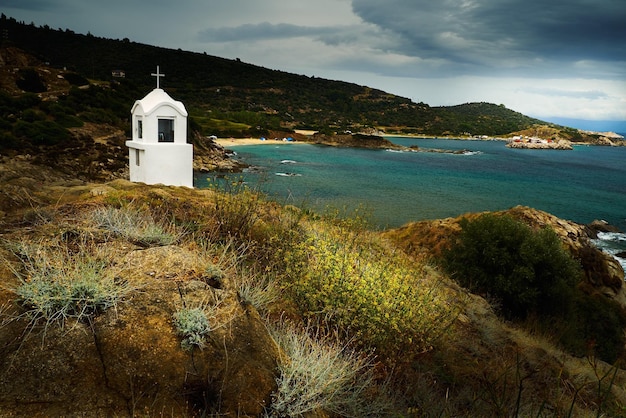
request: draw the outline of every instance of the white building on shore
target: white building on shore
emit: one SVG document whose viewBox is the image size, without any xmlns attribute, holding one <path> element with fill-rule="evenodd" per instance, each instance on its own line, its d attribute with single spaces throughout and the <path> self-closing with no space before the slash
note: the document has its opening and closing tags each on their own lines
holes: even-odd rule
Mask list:
<svg viewBox="0 0 626 418">
<path fill-rule="evenodd" d="M 157 73 L 151 74 L 157 78 L 157 87 L 142 99 L 135 102 L 131 110 L 132 130 L 132 140 L 126 141 L 129 151 L 129 168 L 131 181 L 152 184 L 193 187 L 193 145 L 187 142 L 187 118 L 188 114 L 183 103 L 172 99 L 160 86 L 159 79 L 164 76 L 157 65 Z"/>
</svg>

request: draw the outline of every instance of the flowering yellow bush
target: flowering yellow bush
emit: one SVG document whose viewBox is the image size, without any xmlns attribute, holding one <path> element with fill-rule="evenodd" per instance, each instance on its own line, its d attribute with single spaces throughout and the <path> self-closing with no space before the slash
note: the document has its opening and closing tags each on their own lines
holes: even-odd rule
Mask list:
<svg viewBox="0 0 626 418">
<path fill-rule="evenodd" d="M 304 314 L 329 319 L 331 323 L 345 330 L 362 345 L 376 348 L 380 351 L 401 350 L 410 346 L 412 350 L 428 350 L 433 341 L 450 324 L 455 314 L 448 306 L 437 281 L 430 278 L 419 268 L 400 255 L 386 248 L 371 234 L 326 225 L 322 230 L 310 230 L 302 242 L 286 254 L 286 271 L 294 298 Z"/>
</svg>

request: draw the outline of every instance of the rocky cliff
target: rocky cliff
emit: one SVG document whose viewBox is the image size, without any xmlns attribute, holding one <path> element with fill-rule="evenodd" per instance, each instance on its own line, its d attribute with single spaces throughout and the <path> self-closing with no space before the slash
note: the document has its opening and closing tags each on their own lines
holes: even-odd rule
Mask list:
<svg viewBox="0 0 626 418">
<path fill-rule="evenodd" d="M 549 227 L 554 230 L 574 257 L 579 260 L 584 271 L 586 280 L 592 290 L 601 293 L 616 301 L 626 308 L 626 290 L 624 286 L 624 272 L 618 261 L 612 256 L 600 250 L 593 244 L 592 239 L 596 238 L 596 231 L 592 227 L 561 219 L 544 211 L 522 206 L 518 206 L 509 210 L 495 213 L 508 214 L 534 228 L 542 228 Z M 431 256 L 440 256 L 442 251 L 460 230 L 459 222 L 463 217 L 472 218 L 479 214 L 469 214 L 459 217 L 439 220 L 410 223 L 400 228 L 383 233 L 409 253 L 420 258 L 427 258 Z"/>
</svg>

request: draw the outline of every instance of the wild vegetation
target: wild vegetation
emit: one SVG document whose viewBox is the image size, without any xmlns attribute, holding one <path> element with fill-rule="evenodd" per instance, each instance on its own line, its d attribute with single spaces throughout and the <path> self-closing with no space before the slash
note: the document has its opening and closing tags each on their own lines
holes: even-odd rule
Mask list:
<svg viewBox="0 0 626 418">
<path fill-rule="evenodd" d="M 489 303 L 458 286 L 431 260 L 409 256 L 371 230 L 358 214 L 342 217 L 331 211 L 321 215 L 295 208 L 279 206 L 241 184 L 202 190 L 150 187 L 116 181 L 97 193 L 87 193 L 88 189 L 49 189 L 37 198 L 38 206 L 25 205 L 3 223 L 3 262 L 13 267 L 2 275 L 0 334 L 5 360 L 0 364 L 3 376 L 10 376 L 16 362 L 32 363 L 55 340 L 76 350 L 74 333 L 93 334 L 108 370 L 108 384 L 97 389 L 110 395 L 116 378 L 107 362 L 106 335 L 126 329 L 145 329 L 152 334 L 139 340 L 139 330 L 124 339 L 122 354 L 145 346 L 143 357 L 162 350 L 169 364 L 187 358 L 192 362 L 177 372 L 166 369 L 170 380 L 180 372 L 188 383 L 171 383 L 168 390 L 147 391 L 153 381 L 123 355 L 116 361 L 133 371 L 130 402 L 106 407 L 120 416 L 141 410 L 148 416 L 178 405 L 178 414 L 232 414 L 236 408 L 252 408 L 251 403 L 232 403 L 232 393 L 250 393 L 237 384 L 263 389 L 268 402 L 254 413 L 269 416 L 303 416 L 308 413 L 326 413 L 332 416 L 597 416 L 619 414 L 626 401 L 626 374 L 599 359 L 619 360 L 624 355 L 617 336 L 623 325 L 619 308 L 596 310 L 606 298 L 574 296 L 574 312 L 570 319 L 546 312 L 534 300 L 570 303 L 580 271 L 550 231 L 533 231 L 511 219 L 486 216 L 464 224 L 456 249 L 448 253 L 451 276 L 480 293 L 490 294 Z M 229 346 L 229 339 L 239 335 L 242 318 L 254 318 L 256 311 L 282 351 L 275 357 L 276 367 L 268 369 L 275 382 L 267 387 L 266 380 L 237 382 L 236 378 L 188 382 L 198 367 L 224 371 L 224 363 L 236 365 L 245 346 Z M 586 347 L 583 353 L 559 340 L 529 318 L 557 319 L 563 328 L 576 322 L 587 324 L 569 335 Z M 0 410 L 8 411 L 15 401 L 9 399 L 16 389 L 3 380 Z M 528 295 L 519 305 L 507 291 L 506 282 Z M 589 334 L 591 324 L 613 330 L 611 334 Z M 551 257 L 543 258 L 529 250 L 535 244 Z M 475 244 L 486 250 L 492 258 L 473 253 Z M 484 273 L 500 280 L 479 282 Z M 492 310 L 515 320 L 504 323 Z M 521 277 L 538 287 L 527 291 Z M 132 328 L 118 328 L 129 321 L 138 321 Z M 596 350 L 585 344 L 597 337 Z M 42 348 L 29 351 L 33 340 Z M 169 297 L 158 289 L 170 286 Z M 170 403 L 177 398 L 188 403 Z"/>
<path fill-rule="evenodd" d="M 595 353 L 599 358 L 612 363 L 624 356 L 625 340 L 623 330 L 626 325 L 626 311 L 615 302 L 590 293 L 583 285 L 583 273 L 579 262 L 563 246 L 558 236 L 549 228 L 534 230 L 527 225 L 507 215 L 501 216 L 486 214 L 472 220 L 463 219 L 460 223 L 461 232 L 457 241 L 444 252 L 443 263 L 450 275 L 466 288 L 479 294 L 488 295 L 504 318 L 522 322 L 531 316 L 535 322 L 534 326 L 558 336 L 559 341 L 565 349 L 577 355 L 585 355 L 590 348 L 587 344 L 593 341 Z"/>
</svg>

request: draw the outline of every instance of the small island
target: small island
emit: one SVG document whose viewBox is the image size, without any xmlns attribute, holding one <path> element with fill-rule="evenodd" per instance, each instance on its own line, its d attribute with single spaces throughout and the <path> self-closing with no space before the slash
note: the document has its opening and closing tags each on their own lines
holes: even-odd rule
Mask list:
<svg viewBox="0 0 626 418">
<path fill-rule="evenodd" d="M 542 149 L 565 150 L 572 150 L 573 148 L 570 141 L 563 139 L 551 140 L 553 139 L 544 139 L 537 137 L 529 137 L 515 136 L 510 140 L 508 141 L 506 146 L 510 148 L 525 149 Z"/>
</svg>

